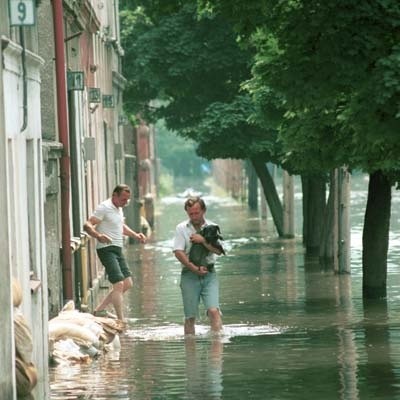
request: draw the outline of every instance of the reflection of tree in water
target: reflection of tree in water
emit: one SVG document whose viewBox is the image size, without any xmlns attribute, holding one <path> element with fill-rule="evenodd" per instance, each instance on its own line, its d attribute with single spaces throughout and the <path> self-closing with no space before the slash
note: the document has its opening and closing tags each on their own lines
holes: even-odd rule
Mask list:
<svg viewBox="0 0 400 400">
<path fill-rule="evenodd" d="M 222 396 L 223 385 L 222 384 L 223 379 L 222 370 L 222 362 L 223 344 L 220 338 L 213 338 L 209 341 L 196 341 L 195 337 L 187 337 L 185 340 L 186 362 L 186 394 L 185 398 L 192 399 L 220 399 Z"/>
<path fill-rule="evenodd" d="M 365 383 L 360 391 L 360 398 L 382 398 L 393 399 L 399 396 L 398 380 L 394 372 L 394 366 L 391 359 L 390 334 L 388 327 L 388 323 L 387 302 L 385 298 L 380 300 L 364 300 L 364 346 L 367 359 L 359 360 L 363 362 L 359 367 L 358 380 L 363 379 Z"/>
</svg>

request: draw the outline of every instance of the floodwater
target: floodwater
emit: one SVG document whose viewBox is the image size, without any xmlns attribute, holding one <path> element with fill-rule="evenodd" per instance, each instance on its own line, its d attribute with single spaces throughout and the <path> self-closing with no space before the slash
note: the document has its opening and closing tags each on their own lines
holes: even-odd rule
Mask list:
<svg viewBox="0 0 400 400">
<path fill-rule="evenodd" d="M 126 296 L 125 301 L 129 324 L 127 332 L 120 336 L 121 349 L 104 354 L 89 365 L 54 367 L 50 370 L 51 399 L 122 399 L 127 400 L 196 399 L 325 399 L 400 399 L 400 333 L 399 214 L 400 197 L 394 192 L 388 268 L 388 300 L 363 303 L 361 289 L 361 235 L 366 196 L 366 182 L 360 180 L 352 185 L 352 275 L 338 275 L 320 269 L 316 260 L 305 260 L 300 238 L 289 240 L 278 240 L 270 219 L 263 220 L 243 206 L 228 198 L 205 197 L 208 207 L 207 217 L 222 226 L 227 255 L 219 257 L 217 269 L 220 281 L 224 331 L 221 337 L 212 337 L 203 312 L 196 328 L 196 337 L 184 338 L 182 324 L 183 320 L 179 284 L 180 268 L 171 251 L 173 233 L 176 223 L 185 218 L 181 198 L 164 198 L 157 203 L 156 229 L 152 240 L 144 246 L 131 246 L 126 250 L 134 274 L 135 286 Z"/>
</svg>

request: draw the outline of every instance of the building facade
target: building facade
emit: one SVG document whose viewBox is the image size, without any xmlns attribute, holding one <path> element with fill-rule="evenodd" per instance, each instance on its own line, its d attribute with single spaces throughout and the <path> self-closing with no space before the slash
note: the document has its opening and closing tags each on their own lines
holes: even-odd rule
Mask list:
<svg viewBox="0 0 400 400">
<path fill-rule="evenodd" d="M 137 182 L 136 129 L 128 126 L 123 114 L 122 96 L 125 84 L 121 71 L 123 53 L 119 36 L 118 0 L 86 0 L 20 1 L 0 0 L 0 58 L 0 181 L 3 186 L 0 201 L 0 218 L 3 228 L 0 232 L 0 246 L 3 256 L 0 298 L 4 308 L 0 315 L 1 353 L 0 362 L 2 395 L 9 400 L 16 399 L 14 319 L 17 312 L 23 312 L 32 332 L 33 350 L 32 361 L 38 370 L 38 383 L 31 393 L 38 399 L 49 398 L 47 321 L 57 315 L 67 301 L 73 300 L 78 308 L 91 310 L 96 302 L 96 291 L 102 279 L 103 269 L 97 260 L 93 241 L 82 230 L 83 224 L 98 203 L 111 195 L 112 188 L 119 182 L 128 182 L 138 194 Z M 14 277 L 21 283 L 24 303 L 17 310 L 12 304 L 12 281 Z M 134 224 L 140 211 L 134 201 L 128 213 Z M 33 19 L 27 24 L 23 23 L 28 17 Z M 15 3 L 20 3 L 20 8 L 14 9 Z"/>
<path fill-rule="evenodd" d="M 24 14 L 11 16 L 8 1 L 2 0 L 0 6 L 1 33 L 0 102 L 0 162 L 2 190 L 0 203 L 2 228 L 0 234 L 0 244 L 3 257 L 2 268 L 3 279 L 0 284 L 1 301 L 4 308 L 0 318 L 2 356 L 0 360 L 2 397 L 9 399 L 16 399 L 15 366 L 14 317 L 18 312 L 23 314 L 32 332 L 33 342 L 32 360 L 40 373 L 36 391 L 48 395 L 47 370 L 47 280 L 44 217 L 42 138 L 40 104 L 40 71 L 44 60 L 38 55 L 38 44 L 37 25 L 24 25 Z M 18 310 L 13 307 L 12 298 L 12 278 L 19 281 L 22 288 L 23 301 Z M 36 12 L 35 4 L 29 11 L 30 15 Z"/>
</svg>

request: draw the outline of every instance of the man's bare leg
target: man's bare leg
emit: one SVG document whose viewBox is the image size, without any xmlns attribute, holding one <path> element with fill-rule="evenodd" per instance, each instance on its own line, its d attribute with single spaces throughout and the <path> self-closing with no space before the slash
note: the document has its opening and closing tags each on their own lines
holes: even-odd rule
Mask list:
<svg viewBox="0 0 400 400">
<path fill-rule="evenodd" d="M 125 278 L 123 282 L 124 284 L 123 292 L 125 293 L 125 292 L 133 286 L 133 282 L 131 277 L 126 277 L 128 278 Z"/>
<path fill-rule="evenodd" d="M 124 320 L 123 311 L 123 290 L 124 286 L 123 281 L 116 283 L 113 285 L 113 289 L 112 289 L 110 298 L 115 310 L 118 319 L 122 321 Z"/>
<path fill-rule="evenodd" d="M 195 333 L 195 318 L 186 318 L 184 324 L 184 331 L 185 335 L 194 335 Z"/>
<path fill-rule="evenodd" d="M 112 291 L 110 291 L 104 298 L 102 302 L 96 307 L 94 311 L 97 312 L 104 310 L 111 302 L 111 297 Z"/>
<path fill-rule="evenodd" d="M 96 307 L 95 312 L 101 311 L 105 309 L 110 303 L 113 304 L 116 314 L 118 319 L 123 320 L 123 293 L 133 286 L 133 283 L 131 277 L 128 277 L 121 281 L 114 284 L 112 289 L 98 306 Z"/>
<path fill-rule="evenodd" d="M 220 311 L 218 308 L 212 308 L 208 309 L 207 313 L 210 319 L 211 329 L 212 333 L 218 333 L 221 331 L 222 327 L 222 321 Z"/>
</svg>

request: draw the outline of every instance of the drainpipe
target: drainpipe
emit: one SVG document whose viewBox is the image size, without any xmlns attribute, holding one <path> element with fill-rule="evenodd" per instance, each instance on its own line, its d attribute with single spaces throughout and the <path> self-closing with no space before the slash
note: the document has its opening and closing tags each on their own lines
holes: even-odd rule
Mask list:
<svg viewBox="0 0 400 400">
<path fill-rule="evenodd" d="M 27 92 L 27 82 L 26 59 L 26 53 L 25 40 L 24 31 L 22 26 L 20 26 L 19 29 L 20 37 L 20 41 L 22 48 L 21 59 L 22 57 L 22 64 L 23 86 L 23 124 L 21 128 L 20 127 L 20 132 L 22 132 L 27 128 L 28 116 Z"/>
<path fill-rule="evenodd" d="M 70 207 L 70 162 L 69 149 L 67 101 L 66 78 L 65 56 L 64 49 L 64 36 L 63 7 L 62 0 L 52 0 L 54 29 L 55 51 L 56 82 L 57 88 L 57 113 L 58 121 L 59 139 L 63 146 L 62 156 L 60 162 L 61 209 L 62 239 L 61 259 L 62 263 L 63 291 L 63 297 L 65 301 L 73 299 L 73 286 L 71 246 L 70 219 L 69 211 Z"/>
</svg>

